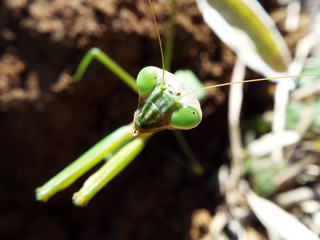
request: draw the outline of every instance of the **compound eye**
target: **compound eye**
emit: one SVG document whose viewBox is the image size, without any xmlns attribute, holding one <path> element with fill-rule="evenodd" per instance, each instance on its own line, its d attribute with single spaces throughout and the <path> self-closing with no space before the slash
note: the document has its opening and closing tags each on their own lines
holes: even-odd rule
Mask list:
<svg viewBox="0 0 320 240">
<path fill-rule="evenodd" d="M 159 74 L 158 68 L 150 66 L 142 69 L 139 73 L 137 77 L 137 85 L 139 96 L 145 96 L 151 93 L 157 84 L 158 78 L 158 72 Z"/>
<path fill-rule="evenodd" d="M 196 108 L 192 107 L 188 106 L 190 107 L 180 107 L 175 110 L 172 114 L 169 122 L 171 127 L 175 129 L 179 129 L 186 130 L 191 129 L 195 127 L 201 122 L 202 118 L 202 114 L 201 109 Z"/>
</svg>

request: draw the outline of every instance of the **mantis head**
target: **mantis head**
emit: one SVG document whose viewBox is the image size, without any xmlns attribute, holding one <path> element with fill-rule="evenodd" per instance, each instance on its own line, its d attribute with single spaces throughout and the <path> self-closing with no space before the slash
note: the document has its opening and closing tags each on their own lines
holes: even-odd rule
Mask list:
<svg viewBox="0 0 320 240">
<path fill-rule="evenodd" d="M 178 129 L 187 130 L 195 127 L 202 121 L 202 113 L 199 101 L 189 88 L 171 73 L 156 67 L 144 67 L 139 73 L 137 77 L 137 85 L 139 96 L 139 104 L 134 116 L 134 123 L 133 136 L 137 136 L 140 133 L 154 132 L 166 129 Z"/>
</svg>

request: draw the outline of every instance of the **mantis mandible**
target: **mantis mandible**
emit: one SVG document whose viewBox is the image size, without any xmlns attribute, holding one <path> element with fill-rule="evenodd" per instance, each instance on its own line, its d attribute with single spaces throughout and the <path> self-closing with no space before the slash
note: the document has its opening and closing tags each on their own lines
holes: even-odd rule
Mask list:
<svg viewBox="0 0 320 240">
<path fill-rule="evenodd" d="M 187 130 L 196 127 L 202 121 L 202 113 L 199 100 L 195 94 L 206 89 L 213 88 L 235 84 L 240 82 L 225 83 L 204 88 L 191 89 L 177 77 L 164 69 L 164 56 L 158 27 L 156 23 L 154 11 L 150 0 L 148 0 L 157 32 L 160 48 L 162 63 L 162 68 L 155 67 L 151 66 L 143 68 L 139 73 L 136 80 L 132 77 L 102 51 L 96 48 L 89 50 L 80 63 L 75 73 L 72 77 L 72 82 L 77 82 L 82 78 L 91 61 L 95 59 L 105 65 L 121 79 L 134 91 L 139 94 L 139 102 L 138 107 L 134 114 L 133 124 L 121 127 L 103 139 L 50 180 L 36 190 L 37 199 L 41 201 L 47 201 L 51 196 L 69 186 L 81 176 L 95 165 L 110 155 L 112 156 L 103 166 L 86 181 L 81 189 L 73 195 L 74 204 L 81 206 L 86 206 L 92 197 L 119 173 L 141 152 L 145 145 L 147 140 L 157 131 L 168 129 L 174 130 L 177 129 Z M 296 77 L 298 76 L 287 76 L 283 77 L 267 78 L 240 81 L 243 83 L 255 82 L 281 78 Z M 301 76 L 310 76 L 319 74 L 298 75 Z"/>
</svg>

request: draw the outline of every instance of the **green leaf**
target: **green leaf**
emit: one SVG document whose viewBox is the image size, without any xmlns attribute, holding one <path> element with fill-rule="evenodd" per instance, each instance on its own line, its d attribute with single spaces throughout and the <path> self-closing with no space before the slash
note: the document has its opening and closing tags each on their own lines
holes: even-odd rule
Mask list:
<svg viewBox="0 0 320 240">
<path fill-rule="evenodd" d="M 291 59 L 288 49 L 283 39 L 270 16 L 264 10 L 256 0 L 197 0 L 198 6 L 203 15 L 204 19 L 209 26 L 223 42 L 227 44 L 248 67 L 266 76 L 275 76 L 277 72 L 286 72 Z"/>
</svg>

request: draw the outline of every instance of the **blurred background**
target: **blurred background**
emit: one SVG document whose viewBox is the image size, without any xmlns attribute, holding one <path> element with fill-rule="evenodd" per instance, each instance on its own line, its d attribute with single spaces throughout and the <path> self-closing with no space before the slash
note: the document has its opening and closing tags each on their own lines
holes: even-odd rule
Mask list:
<svg viewBox="0 0 320 240">
<path fill-rule="evenodd" d="M 241 225 L 246 233 L 246 239 L 272 239 L 265 224 L 259 222 L 250 209 L 255 209 L 255 200 L 245 199 L 240 186 L 234 185 L 233 195 L 223 190 L 229 180 L 225 178 L 236 162 L 236 169 L 242 168 L 237 184 L 244 182 L 257 192 L 271 200 L 293 198 L 278 194 L 304 187 L 305 193 L 300 192 L 297 196 L 309 196 L 292 203 L 276 202 L 283 208 L 310 223 L 309 228 L 318 235 L 320 231 L 319 177 L 319 119 L 307 124 L 300 135 L 285 135 L 281 148 L 291 146 L 286 162 L 279 163 L 282 172 L 266 172 L 270 167 L 270 158 L 263 154 L 264 162 L 269 161 L 259 173 L 251 169 L 260 169 L 261 165 L 252 165 L 260 156 L 251 157 L 248 143 L 271 131 L 270 114 L 274 106 L 276 87 L 274 83 L 267 82 L 245 85 L 241 115 L 241 132 L 244 145 L 241 151 L 248 153 L 237 163 L 230 147 L 228 124 L 228 88 L 211 89 L 203 106 L 204 121 L 195 129 L 183 132 L 204 171 L 200 177 L 186 167 L 185 156 L 171 131 L 162 131 L 154 136 L 140 155 L 84 208 L 74 207 L 71 201 L 72 193 L 78 190 L 89 175 L 87 174 L 66 190 L 60 192 L 46 203 L 36 202 L 34 191 L 103 137 L 117 128 L 132 121 L 138 99 L 136 94 L 101 64 L 94 60 L 82 81 L 74 85 L 65 84 L 66 76 L 72 74 L 86 51 L 92 47 L 99 47 L 134 77 L 143 67 L 151 65 L 161 67 L 160 49 L 148 1 L 111 0 L 97 1 L 91 0 L 67 1 L 23 0 L 17 1 L 5 0 L 0 3 L 0 151 L 1 155 L 0 174 L 0 239 L 192 239 L 226 237 L 220 239 L 239 239 L 241 235 L 233 223 Z M 230 81 L 237 56 L 225 42 L 215 35 L 205 22 L 194 0 L 178 1 L 175 19 L 176 26 L 172 56 L 172 70 L 191 69 L 206 86 Z M 292 29 L 287 30 L 288 3 L 275 1 L 259 1 L 275 22 L 291 54 L 295 55 L 298 42 L 312 32 L 317 19 L 316 6 L 298 5 Z M 168 20 L 172 5 L 154 0 L 153 4 L 162 39 L 164 43 L 169 24 Z M 300 104 L 291 106 L 290 124 L 295 128 L 301 115 L 307 114 Z M 312 103 L 313 113 L 320 111 L 316 92 L 302 97 L 298 95 L 296 102 L 303 102 L 307 97 Z M 294 163 L 300 164 L 290 176 L 274 184 L 269 181 L 277 176 L 285 176 L 284 171 Z M 263 77 L 262 72 L 246 69 L 245 79 Z M 312 71 L 320 73 L 317 62 L 314 57 L 311 66 Z M 212 224 L 216 218 L 222 227 L 214 230 Z M 316 119 L 316 113 L 306 119 Z M 256 234 L 249 236 L 249 228 Z M 224 219 L 216 215 L 223 212 Z M 297 141 L 286 141 L 296 137 Z"/>
</svg>

